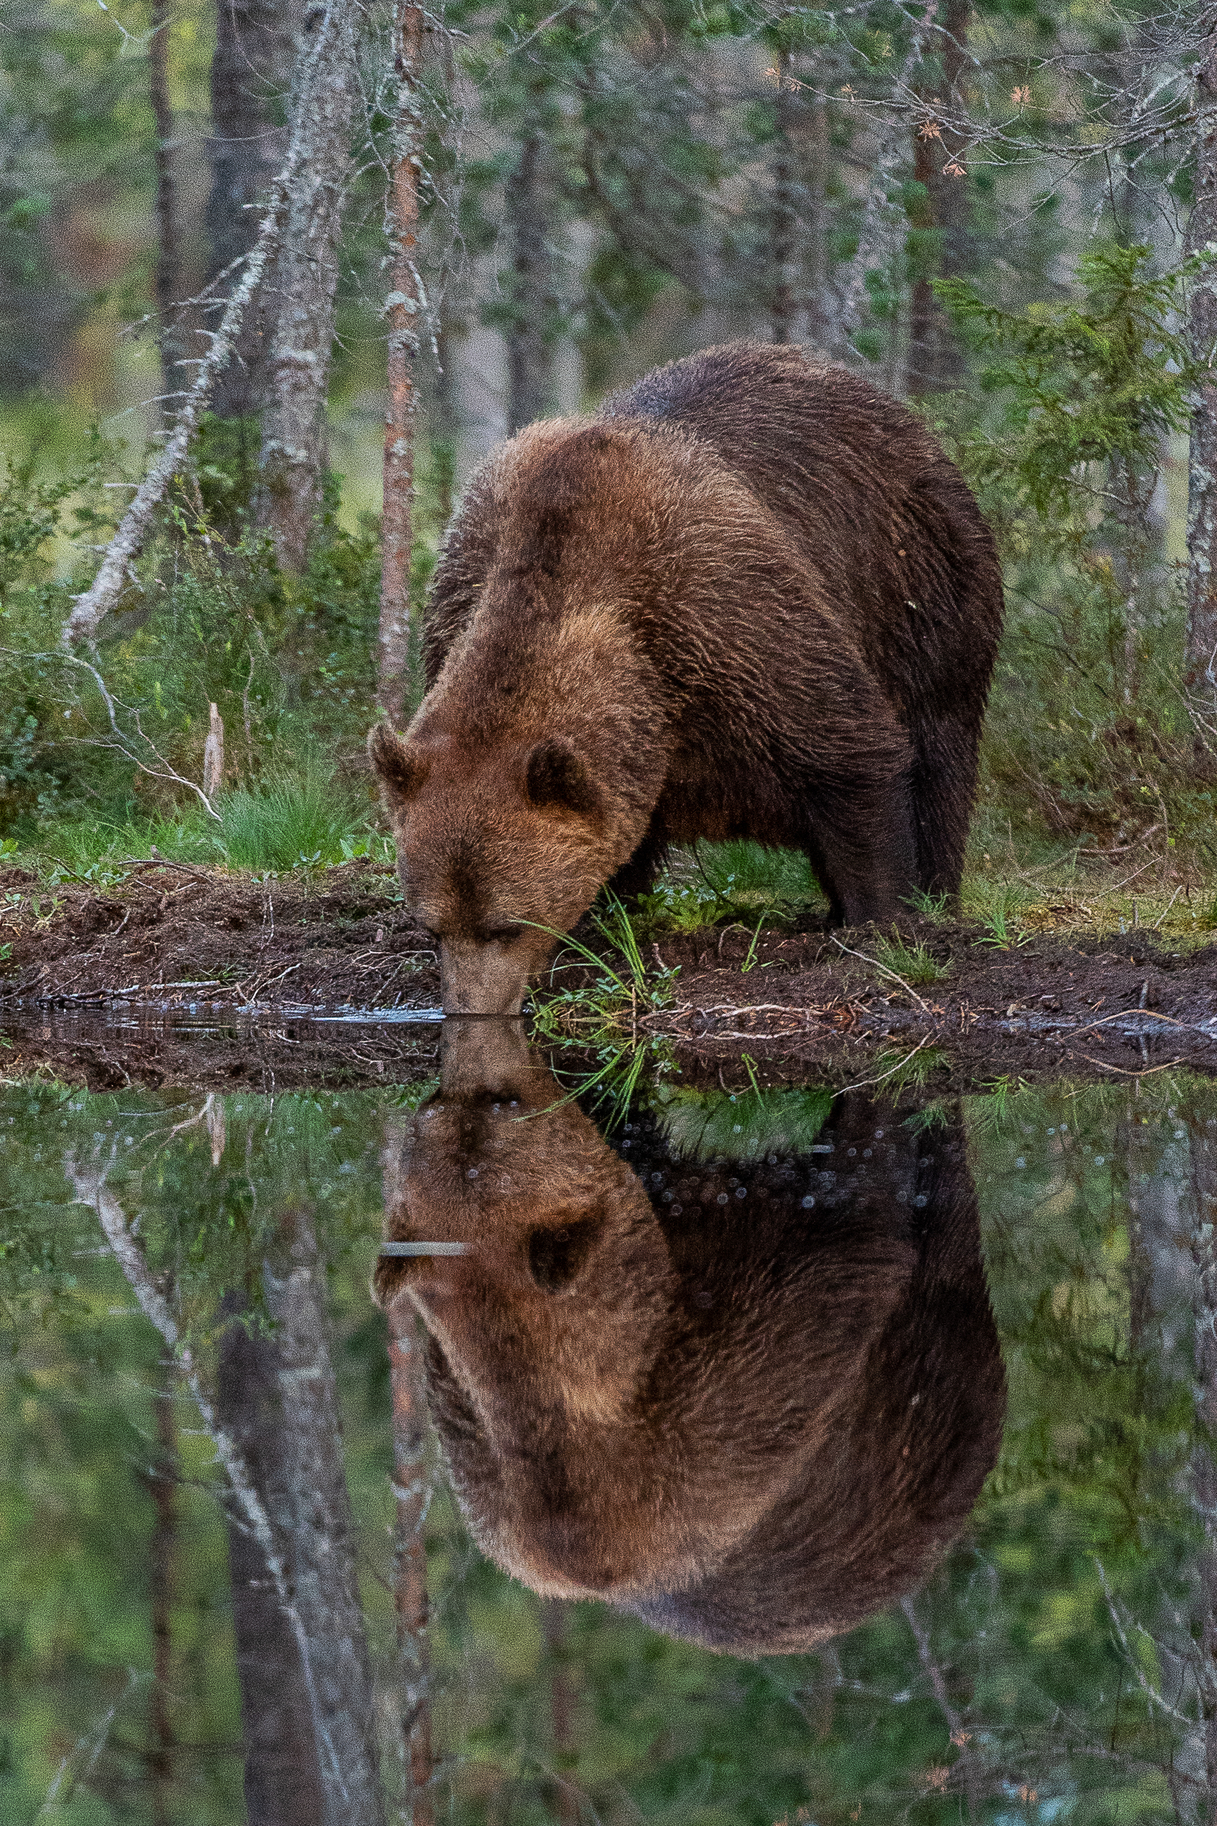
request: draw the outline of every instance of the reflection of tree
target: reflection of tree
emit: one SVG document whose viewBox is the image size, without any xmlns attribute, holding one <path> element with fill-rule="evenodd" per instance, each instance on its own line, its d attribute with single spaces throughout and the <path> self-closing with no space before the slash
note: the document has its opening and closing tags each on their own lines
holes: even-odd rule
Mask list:
<svg viewBox="0 0 1217 1826">
<path fill-rule="evenodd" d="M 141 1307 L 176 1358 L 230 1484 L 230 1559 L 247 1756 L 246 1791 L 251 1826 L 380 1826 L 383 1816 L 375 1754 L 370 1674 L 354 1569 L 351 1514 L 341 1459 L 341 1436 L 321 1263 L 311 1219 L 298 1209 L 285 1216 L 278 1231 L 278 1249 L 264 1267 L 264 1291 L 274 1336 L 256 1335 L 234 1320 L 222 1340 L 219 1390 L 214 1402 L 136 1233 L 98 1167 L 81 1167 L 70 1156 L 64 1166 L 78 1199 L 95 1209 L 108 1242 Z"/>
<path fill-rule="evenodd" d="M 400 1747 L 403 1759 L 403 1819 L 411 1826 L 433 1826 L 434 1816 L 430 1697 L 429 1611 L 425 1528 L 433 1488 L 427 1433 L 428 1416 L 421 1337 L 414 1312 L 403 1303 L 390 1316 L 389 1350 L 395 1499 L 395 1602 L 399 1682 L 402 1708 Z M 386 1203 L 392 1205 L 400 1195 L 394 1146 L 388 1145 L 382 1153 Z"/>
</svg>

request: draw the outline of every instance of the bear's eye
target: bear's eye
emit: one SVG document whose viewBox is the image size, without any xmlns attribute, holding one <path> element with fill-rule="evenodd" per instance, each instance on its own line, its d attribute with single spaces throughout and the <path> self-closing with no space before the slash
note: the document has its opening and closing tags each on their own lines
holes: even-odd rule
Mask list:
<svg viewBox="0 0 1217 1826">
<path fill-rule="evenodd" d="M 521 925 L 514 923 L 504 923 L 486 927 L 482 935 L 485 942 L 497 942 L 503 944 L 509 944 L 519 939 L 523 934 L 524 929 Z"/>
</svg>

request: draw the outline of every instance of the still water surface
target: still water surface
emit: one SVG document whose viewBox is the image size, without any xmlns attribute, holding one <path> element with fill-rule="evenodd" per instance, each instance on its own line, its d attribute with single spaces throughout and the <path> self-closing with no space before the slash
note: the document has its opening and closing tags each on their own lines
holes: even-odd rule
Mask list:
<svg viewBox="0 0 1217 1826">
<path fill-rule="evenodd" d="M 622 1116 L 571 1095 L 511 1023 L 448 1023 L 441 1083 L 276 1096 L 89 1094 L 42 1081 L 0 1085 L 0 1290 L 5 1331 L 0 1512 L 0 1820 L 99 1823 L 563 1822 L 1033 1821 L 1212 1817 L 1217 1763 L 1217 1452 L 1217 1085 L 1169 1075 L 1076 1093 L 1011 1090 L 911 1109 L 871 1093 L 692 1091 L 670 1074 Z M 425 1657 L 414 1626 L 430 1602 Z"/>
</svg>

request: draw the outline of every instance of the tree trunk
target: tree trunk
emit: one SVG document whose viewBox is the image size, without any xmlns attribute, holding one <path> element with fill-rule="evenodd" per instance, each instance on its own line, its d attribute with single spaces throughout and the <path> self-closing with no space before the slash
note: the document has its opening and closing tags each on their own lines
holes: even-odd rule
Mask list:
<svg viewBox="0 0 1217 1826">
<path fill-rule="evenodd" d="M 771 219 L 771 269 L 772 277 L 771 340 L 778 345 L 793 341 L 796 306 L 796 261 L 798 218 L 798 181 L 795 115 L 802 107 L 791 73 L 790 51 L 783 47 L 776 57 L 775 141 Z"/>
<path fill-rule="evenodd" d="M 829 225 L 828 192 L 830 140 L 827 104 L 822 95 L 815 95 L 810 103 L 807 220 L 807 313 L 809 339 L 824 347 L 831 346 L 834 335 L 829 289 L 828 229 Z M 822 87 L 826 81 L 825 60 L 821 58 L 815 81 Z"/>
<path fill-rule="evenodd" d="M 543 1631 L 549 1663 L 551 1726 L 551 1740 L 555 1775 L 552 1798 L 553 1816 L 559 1826 L 579 1826 L 580 1812 L 578 1793 L 567 1772 L 575 1750 L 573 1721 L 574 1698 L 566 1662 L 567 1645 L 566 1606 L 561 1599 L 545 1599 L 542 1604 Z"/>
<path fill-rule="evenodd" d="M 245 1792 L 250 1826 L 384 1826 L 378 1775 L 371 1679 L 355 1569 L 354 1529 L 341 1454 L 341 1426 L 329 1337 L 324 1270 L 310 1217 L 297 1211 L 282 1218 L 279 1247 L 264 1271 L 266 1304 L 276 1328 L 272 1337 L 252 1330 L 237 1316 L 221 1338 L 216 1407 L 262 1500 L 288 1573 L 299 1628 L 294 1628 L 275 1588 L 262 1546 L 238 1514 L 229 1525 L 229 1552 L 245 1753 Z"/>
<path fill-rule="evenodd" d="M 325 412 L 334 327 L 342 204 L 351 164 L 350 141 L 359 85 L 350 5 L 336 23 L 338 46 L 329 83 L 309 102 L 299 89 L 293 108 L 307 107 L 308 142 L 298 182 L 294 188 L 273 282 L 275 307 L 261 445 L 257 519 L 272 532 L 280 563 L 291 572 L 302 569 L 315 519 L 320 509 L 326 457 Z M 302 47 L 323 16 L 318 7 L 307 12 Z"/>
<path fill-rule="evenodd" d="M 170 418 L 185 386 L 183 331 L 177 315 L 180 287 L 180 230 L 173 156 L 175 148 L 168 76 L 168 56 L 171 18 L 168 0 L 152 0 L 149 48 L 149 92 L 156 130 L 156 211 L 158 243 L 155 284 L 162 377 L 161 422 Z"/>
<path fill-rule="evenodd" d="M 925 191 L 912 223 L 938 237 L 929 259 L 924 261 L 911 286 L 907 390 L 912 397 L 920 397 L 958 385 L 964 374 L 964 361 L 951 319 L 935 297 L 932 284 L 933 277 L 958 277 L 967 270 L 969 259 L 968 195 L 962 170 L 962 138 L 943 122 L 939 137 L 924 130 L 935 123 L 934 102 L 940 95 L 944 110 L 956 117 L 965 111 L 959 87 L 965 66 L 971 0 L 947 0 L 938 42 L 942 84 L 926 102 L 926 115 L 914 131 L 914 177 Z"/>
<path fill-rule="evenodd" d="M 177 1542 L 177 1490 L 178 1464 L 174 1404 L 176 1386 L 171 1359 L 162 1352 L 155 1395 L 157 1457 L 149 1482 L 155 1513 L 150 1572 L 150 1604 L 153 1651 L 152 1685 L 149 1696 L 150 1762 L 153 1826 L 168 1826 L 172 1816 L 175 1739 L 169 1705 L 172 1674 L 172 1621 L 173 1579 Z"/>
<path fill-rule="evenodd" d="M 227 271 L 250 252 L 260 228 L 264 198 L 282 165 L 287 145 L 284 104 L 292 79 L 297 11 L 290 0 L 216 0 L 216 40 L 211 69 L 212 135 L 209 142 L 212 182 L 206 213 L 212 281 L 226 297 L 240 275 Z M 258 315 L 251 313 L 239 337 L 236 354 L 221 374 L 210 405 L 217 416 L 231 418 L 260 410 L 265 390 L 267 334 L 273 316 L 265 290 Z"/>
<path fill-rule="evenodd" d="M 395 1596 L 399 1677 L 401 1686 L 404 1817 L 412 1826 L 435 1826 L 430 1703 L 429 1613 L 425 1529 L 432 1485 L 426 1449 L 426 1409 L 421 1342 L 414 1312 L 408 1301 L 401 1301 L 390 1318 L 391 1332 L 389 1343 L 396 1508 L 395 1549 Z"/>
<path fill-rule="evenodd" d="M 558 308 L 554 278 L 550 223 L 551 187 L 548 174 L 545 137 L 534 113 L 524 130 L 518 161 L 506 187 L 506 214 L 512 229 L 514 250 L 511 318 L 507 336 L 510 386 L 508 421 L 513 432 L 543 416 L 552 408 L 554 392 L 554 332 Z"/>
<path fill-rule="evenodd" d="M 420 100 L 424 15 L 418 0 L 397 0 L 394 23 L 397 94 L 387 215 L 391 241 L 390 290 L 383 309 L 388 323 L 386 417 L 383 474 L 382 560 L 378 660 L 378 701 L 392 725 L 399 728 L 405 721 L 417 667 L 412 630 L 410 591 L 417 399 L 418 318 L 425 300 L 417 265 L 417 246 L 422 145 Z"/>
<path fill-rule="evenodd" d="M 1189 317 L 1192 354 L 1206 375 L 1196 388 L 1192 413 L 1189 460 L 1188 545 L 1188 592 L 1186 679 L 1196 701 L 1197 716 L 1211 728 L 1217 713 L 1217 376 L 1211 363 L 1217 339 L 1217 260 L 1192 282 Z M 1197 82 L 1196 113 L 1195 198 L 1186 236 L 1189 254 L 1217 246 L 1217 6 L 1209 4 L 1202 13 L 1203 40 Z"/>
</svg>

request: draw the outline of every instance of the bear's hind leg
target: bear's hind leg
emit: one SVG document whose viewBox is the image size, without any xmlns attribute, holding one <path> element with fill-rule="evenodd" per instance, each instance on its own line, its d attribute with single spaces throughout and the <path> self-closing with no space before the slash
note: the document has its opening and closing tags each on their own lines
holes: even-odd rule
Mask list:
<svg viewBox="0 0 1217 1826">
<path fill-rule="evenodd" d="M 918 733 L 911 782 L 912 813 L 916 836 L 918 886 L 928 895 L 958 896 L 978 772 L 979 723 L 945 719 Z"/>
<path fill-rule="evenodd" d="M 851 926 L 889 921 L 905 910 L 905 901 L 918 884 L 917 851 L 907 778 L 902 776 L 870 791 L 839 794 L 815 793 L 803 846 L 830 900 L 830 923 Z"/>
</svg>

